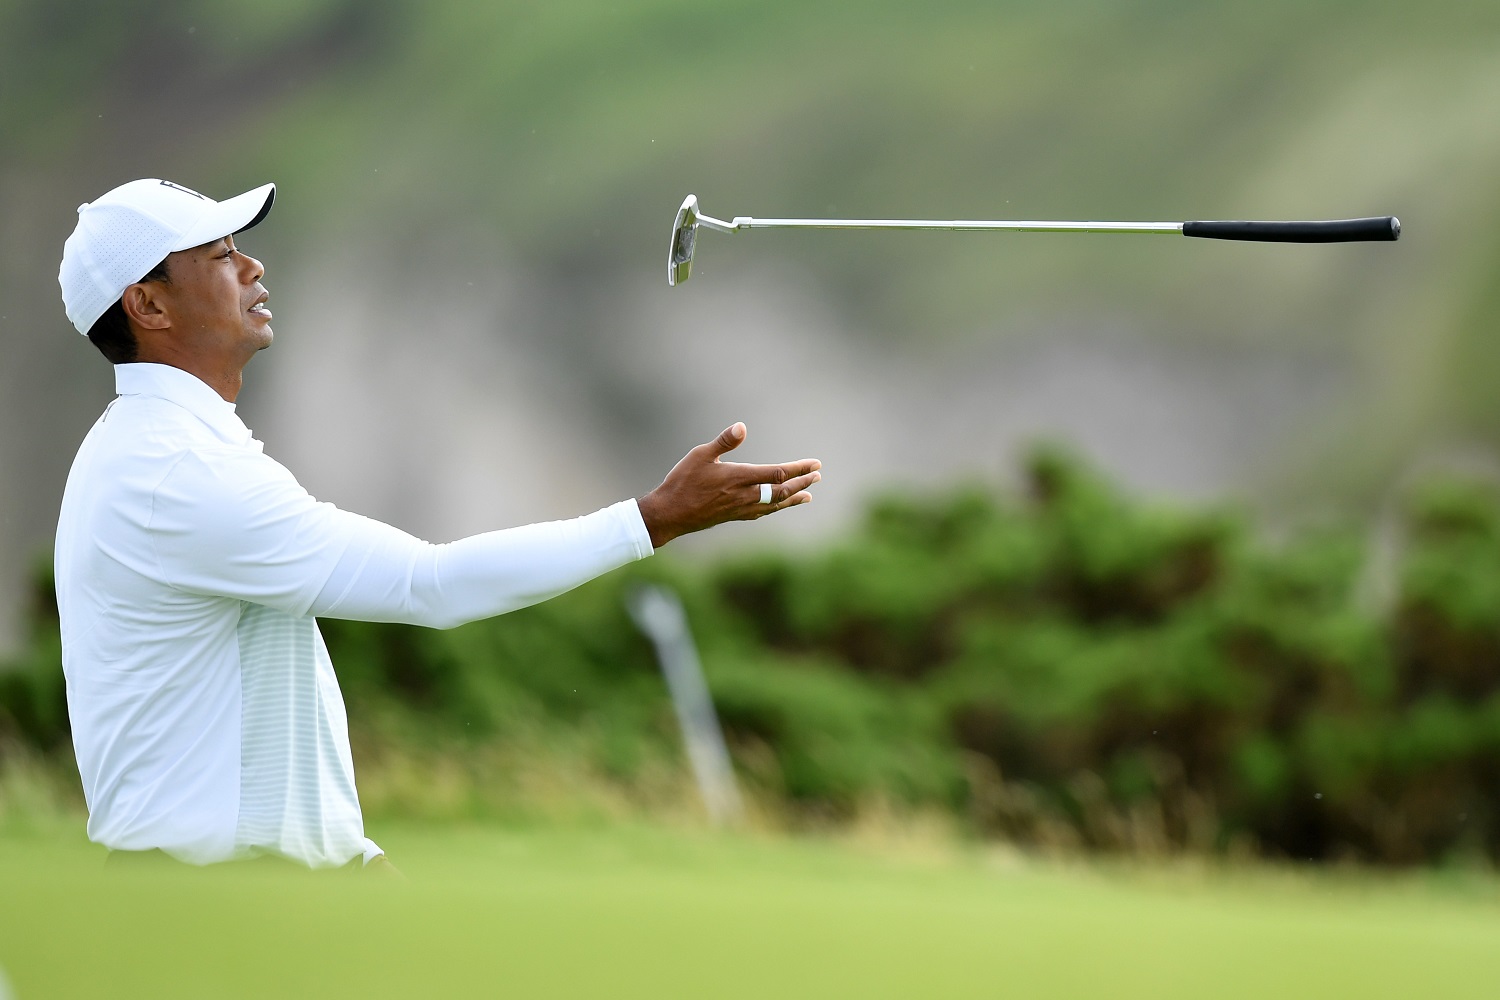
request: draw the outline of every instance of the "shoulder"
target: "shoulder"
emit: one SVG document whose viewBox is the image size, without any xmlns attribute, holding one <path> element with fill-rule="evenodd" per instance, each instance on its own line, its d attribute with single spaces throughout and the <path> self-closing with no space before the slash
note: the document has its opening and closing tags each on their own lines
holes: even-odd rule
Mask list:
<svg viewBox="0 0 1500 1000">
<path fill-rule="evenodd" d="M 261 446 L 239 425 L 245 439 L 236 441 L 229 432 L 217 432 L 204 419 L 170 400 L 149 396 L 120 396 L 110 405 L 91 433 L 91 461 L 136 479 L 154 479 L 154 485 L 188 482 L 208 488 L 216 484 L 229 488 L 266 480 L 296 482 L 288 470 L 263 452 Z"/>
<path fill-rule="evenodd" d="M 165 399 L 147 396 L 121 396 L 114 400 L 101 416 L 91 435 L 96 437 L 95 450 L 100 460 L 151 463 L 169 463 L 182 453 L 209 447 L 222 443 L 203 422 L 187 410 Z"/>
<path fill-rule="evenodd" d="M 310 498 L 289 470 L 256 448 L 211 441 L 178 451 L 171 456 L 154 491 L 157 511 L 192 507 L 208 515 L 240 516 L 248 509 L 263 509 Z"/>
</svg>

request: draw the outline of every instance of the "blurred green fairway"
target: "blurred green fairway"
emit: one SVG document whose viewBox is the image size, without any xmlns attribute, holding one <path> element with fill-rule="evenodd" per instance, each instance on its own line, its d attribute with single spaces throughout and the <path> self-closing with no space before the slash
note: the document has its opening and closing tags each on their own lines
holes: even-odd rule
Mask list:
<svg viewBox="0 0 1500 1000">
<path fill-rule="evenodd" d="M 104 871 L 99 851 L 75 838 L 11 833 L 0 844 L 0 959 L 20 1000 L 54 997 L 344 997 L 571 996 L 612 997 L 1151 997 L 1491 997 L 1500 978 L 1500 903 L 1490 878 L 1309 876 L 1260 869 L 1221 873 L 1179 868 L 1058 867 L 975 851 L 867 851 L 827 842 L 724 837 L 632 828 L 552 829 L 396 827 L 378 831 L 409 876 L 408 883 L 254 868 L 195 873 L 175 869 Z"/>
</svg>

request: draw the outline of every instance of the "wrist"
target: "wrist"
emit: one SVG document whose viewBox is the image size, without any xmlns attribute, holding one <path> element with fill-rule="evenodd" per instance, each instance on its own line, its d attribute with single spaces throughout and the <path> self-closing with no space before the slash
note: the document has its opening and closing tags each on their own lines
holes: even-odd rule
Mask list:
<svg viewBox="0 0 1500 1000">
<path fill-rule="evenodd" d="M 659 549 L 675 537 L 675 533 L 670 530 L 663 515 L 661 500 L 654 490 L 637 499 L 637 506 L 654 550 Z"/>
</svg>

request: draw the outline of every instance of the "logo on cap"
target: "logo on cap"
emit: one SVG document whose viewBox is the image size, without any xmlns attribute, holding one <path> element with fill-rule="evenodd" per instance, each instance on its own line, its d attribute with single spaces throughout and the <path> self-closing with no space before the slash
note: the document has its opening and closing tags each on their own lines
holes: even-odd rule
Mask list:
<svg viewBox="0 0 1500 1000">
<path fill-rule="evenodd" d="M 184 186 L 180 185 L 168 180 L 162 180 L 158 183 L 162 185 L 192 196 L 201 200 L 209 200 L 203 195 Z"/>
</svg>

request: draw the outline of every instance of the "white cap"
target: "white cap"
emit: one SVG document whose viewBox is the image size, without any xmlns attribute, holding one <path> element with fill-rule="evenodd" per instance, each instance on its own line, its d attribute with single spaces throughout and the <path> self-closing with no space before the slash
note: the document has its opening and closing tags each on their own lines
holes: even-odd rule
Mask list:
<svg viewBox="0 0 1500 1000">
<path fill-rule="evenodd" d="M 111 304 L 119 300 L 128 286 L 139 281 L 171 253 L 205 244 L 253 227 L 267 215 L 275 198 L 275 184 L 267 184 L 220 203 L 173 182 L 153 178 L 133 181 L 115 188 L 95 201 L 80 206 L 77 226 L 66 242 L 58 276 L 67 317 L 84 336 Z"/>
</svg>

